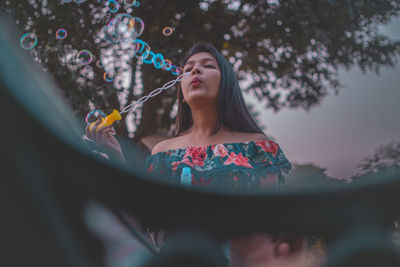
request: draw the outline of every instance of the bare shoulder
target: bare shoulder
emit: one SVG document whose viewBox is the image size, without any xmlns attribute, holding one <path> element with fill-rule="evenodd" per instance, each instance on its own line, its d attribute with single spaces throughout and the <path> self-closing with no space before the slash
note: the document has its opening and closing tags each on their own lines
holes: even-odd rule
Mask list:
<svg viewBox="0 0 400 267">
<path fill-rule="evenodd" d="M 180 137 L 174 137 L 162 141 L 158 143 L 154 146 L 152 150 L 151 155 L 153 155 L 160 152 L 166 151 L 172 149 L 177 146 L 178 143 L 180 139 Z"/>
<path fill-rule="evenodd" d="M 240 142 L 247 142 L 265 140 L 269 140 L 268 136 L 262 133 L 257 133 L 239 132 L 234 132 L 233 135 L 235 139 L 240 140 Z"/>
</svg>

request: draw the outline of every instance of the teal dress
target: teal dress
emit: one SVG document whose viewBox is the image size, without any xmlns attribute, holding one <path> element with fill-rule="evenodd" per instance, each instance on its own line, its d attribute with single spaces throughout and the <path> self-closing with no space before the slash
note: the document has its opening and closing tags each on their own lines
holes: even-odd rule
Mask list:
<svg viewBox="0 0 400 267">
<path fill-rule="evenodd" d="M 181 181 L 181 175 L 183 167 L 190 167 L 192 176 L 191 187 L 206 187 L 213 189 L 232 192 L 266 188 L 276 188 L 284 183 L 284 175 L 290 171 L 291 165 L 283 152 L 277 143 L 271 140 L 260 140 L 247 142 L 218 144 L 206 146 L 197 146 L 175 149 L 157 153 L 151 156 L 146 159 L 146 168 L 148 173 L 159 179 L 163 179 L 173 184 L 180 185 Z"/>
</svg>

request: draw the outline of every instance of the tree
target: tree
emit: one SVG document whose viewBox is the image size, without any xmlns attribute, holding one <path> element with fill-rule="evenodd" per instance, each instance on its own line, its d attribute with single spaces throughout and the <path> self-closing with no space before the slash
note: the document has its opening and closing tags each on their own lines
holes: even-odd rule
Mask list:
<svg viewBox="0 0 400 267">
<path fill-rule="evenodd" d="M 358 178 L 365 175 L 370 174 L 374 174 L 380 172 L 391 172 L 400 171 L 400 139 L 398 140 L 394 140 L 387 144 L 377 147 L 372 155 L 365 158 L 362 161 L 358 166 L 358 170 L 356 176 Z"/>
<path fill-rule="evenodd" d="M 154 53 L 161 53 L 175 64 L 183 57 L 183 53 L 197 40 L 209 40 L 222 52 L 235 67 L 240 79 L 251 77 L 245 90 L 264 100 L 266 107 L 277 111 L 283 108 L 299 108 L 309 109 L 318 104 L 331 92 L 339 93 L 340 85 L 337 75 L 339 69 L 357 66 L 364 72 L 370 70 L 377 72 L 383 66 L 393 66 L 400 50 L 400 41 L 394 41 L 378 32 L 377 25 L 387 23 L 400 12 L 400 0 L 314 0 L 197 0 L 189 1 L 167 0 L 147 0 L 142 2 L 140 7 L 125 8 L 122 0 L 116 0 L 122 5 L 118 13 L 130 13 L 141 18 L 145 23 L 145 30 L 140 38 L 148 43 Z M 69 103 L 79 116 L 84 116 L 93 106 L 107 112 L 130 103 L 175 77 L 166 71 L 156 69 L 151 65 L 138 62 L 132 48 L 109 42 L 101 29 L 117 14 L 109 12 L 106 6 L 107 1 L 83 0 L 70 2 L 42 0 L 13 1 L 8 0 L 0 2 L 0 8 L 12 17 L 21 27 L 21 35 L 26 32 L 35 32 L 40 43 L 32 50 L 33 57 L 42 64 L 44 69 L 52 74 L 62 89 Z M 127 119 L 135 124 L 135 139 L 162 130 L 171 132 L 175 101 L 175 91 L 171 89 L 147 102 Z M 104 70 L 97 67 L 92 62 L 92 70 L 84 69 L 72 60 L 80 49 L 88 49 L 98 59 L 102 60 L 105 69 L 109 72 L 114 72 L 116 77 L 114 83 L 106 83 L 103 79 Z M 69 36 L 61 41 L 54 38 L 54 33 L 59 28 L 66 28 Z M 165 26 L 174 28 L 173 35 L 167 36 L 160 33 Z M 119 125 L 122 135 L 129 135 L 124 122 Z"/>
<path fill-rule="evenodd" d="M 340 179 L 336 179 L 329 177 L 326 173 L 326 169 L 318 166 L 312 163 L 307 164 L 293 164 L 293 168 L 291 172 L 285 177 L 286 182 L 285 183 L 285 188 L 290 189 L 307 188 L 314 187 L 318 188 L 319 187 L 335 186 L 341 184 L 347 183 L 347 180 Z"/>
</svg>

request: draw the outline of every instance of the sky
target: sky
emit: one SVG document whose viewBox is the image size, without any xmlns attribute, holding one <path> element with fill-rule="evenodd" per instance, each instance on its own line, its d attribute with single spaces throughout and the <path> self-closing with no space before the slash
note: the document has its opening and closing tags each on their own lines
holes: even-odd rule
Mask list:
<svg viewBox="0 0 400 267">
<path fill-rule="evenodd" d="M 400 63 L 398 61 L 395 68 L 381 68 L 380 76 L 371 71 L 364 74 L 355 68 L 347 72 L 342 70 L 339 74 L 339 78 L 343 86 L 337 96 L 332 93 L 323 100 L 321 105 L 314 108 L 307 112 L 300 109 L 292 110 L 286 109 L 275 113 L 271 110 L 265 110 L 263 104 L 248 96 L 246 98 L 247 102 L 254 103 L 256 109 L 260 114 L 260 121 L 265 127 L 266 131 L 274 137 L 288 158 L 293 163 L 313 163 L 326 169 L 326 174 L 334 178 L 348 178 L 355 174 L 362 159 L 374 153 L 375 148 L 388 143 L 393 140 L 400 140 Z M 380 27 L 381 31 L 396 40 L 400 40 L 400 18 L 396 18 L 388 25 Z M 400 61 L 400 57 L 396 60 Z"/>
</svg>

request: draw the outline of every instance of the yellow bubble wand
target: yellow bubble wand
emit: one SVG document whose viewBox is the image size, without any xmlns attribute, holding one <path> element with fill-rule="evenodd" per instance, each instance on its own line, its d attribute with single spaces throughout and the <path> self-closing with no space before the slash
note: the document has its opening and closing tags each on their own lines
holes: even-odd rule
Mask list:
<svg viewBox="0 0 400 267">
<path fill-rule="evenodd" d="M 107 126 L 112 125 L 115 121 L 119 120 L 118 121 L 122 119 L 121 113 L 122 114 L 127 113 L 135 109 L 135 108 L 138 104 L 142 104 L 148 100 L 150 98 L 155 96 L 159 94 L 164 90 L 168 89 L 174 85 L 178 82 L 186 78 L 189 74 L 189 72 L 186 72 L 181 75 L 174 80 L 172 80 L 166 83 L 161 87 L 154 90 L 147 95 L 142 97 L 136 101 L 135 101 L 131 104 L 127 106 L 120 112 L 114 108 L 113 112 L 105 117 L 101 118 L 102 121 L 100 123 L 96 129 L 96 131 L 101 128 Z M 94 125 L 97 121 L 94 122 L 89 125 L 89 129 L 91 132 L 94 126 Z"/>
<path fill-rule="evenodd" d="M 122 118 L 122 117 L 118 110 L 114 109 L 113 112 L 104 118 L 101 118 L 102 121 L 100 123 L 96 129 L 96 131 L 101 128 L 105 126 L 107 126 L 112 125 L 115 121 L 123 119 Z M 89 127 L 89 130 L 92 131 L 94 124 L 98 121 L 94 121 L 96 122 L 91 123 Z"/>
</svg>

